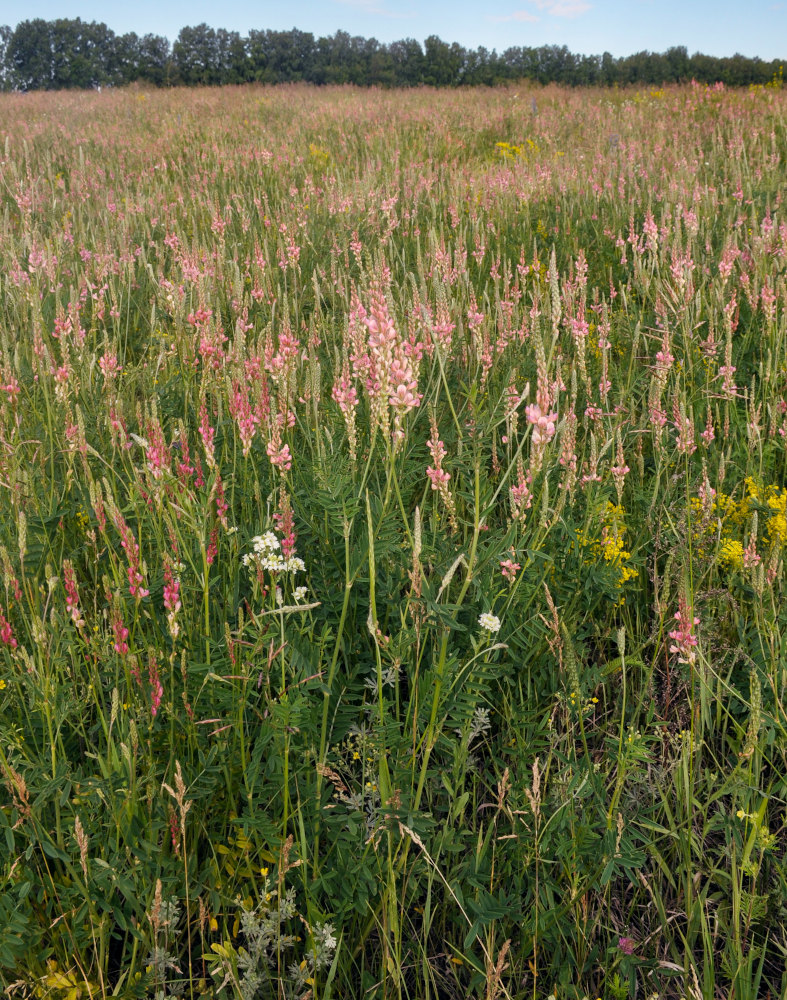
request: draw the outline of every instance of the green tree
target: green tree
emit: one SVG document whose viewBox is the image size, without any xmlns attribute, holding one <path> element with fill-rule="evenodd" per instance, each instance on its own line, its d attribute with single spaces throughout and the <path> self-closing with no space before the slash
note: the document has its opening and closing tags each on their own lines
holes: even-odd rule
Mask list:
<svg viewBox="0 0 787 1000">
<path fill-rule="evenodd" d="M 216 42 L 217 68 L 221 83 L 232 84 L 242 84 L 252 79 L 247 49 L 247 41 L 236 31 L 229 32 L 224 29 L 218 29 L 216 33 Z"/>
<path fill-rule="evenodd" d="M 462 70 L 466 60 L 466 51 L 456 43 L 450 45 L 433 34 L 425 40 L 425 54 L 423 79 L 425 83 L 437 86 L 457 86 L 461 81 Z"/>
<path fill-rule="evenodd" d="M 688 53 L 685 46 L 675 46 L 670 48 L 664 53 L 664 57 L 668 74 L 664 82 L 687 82 L 690 78 L 690 71 Z M 648 82 L 658 82 L 654 80 Z"/>
<path fill-rule="evenodd" d="M 103 23 L 93 22 L 87 23 L 77 19 L 60 19 L 50 22 L 51 37 L 52 71 L 50 86 L 55 89 L 88 88 L 99 86 L 108 82 L 114 82 L 108 69 L 113 60 L 115 34 Z"/>
<path fill-rule="evenodd" d="M 50 88 L 52 84 L 53 69 L 52 52 L 52 29 L 50 23 L 40 18 L 19 23 L 8 41 L 6 51 L 6 61 L 12 86 L 16 89 L 24 91 Z"/>
<path fill-rule="evenodd" d="M 294 28 L 290 31 L 250 31 L 247 45 L 251 79 L 266 83 L 293 82 L 310 79 L 310 73 L 313 69 L 317 53 L 317 47 L 312 33 L 302 32 Z"/>
<path fill-rule="evenodd" d="M 139 40 L 138 57 L 138 72 L 137 79 L 145 80 L 157 86 L 161 86 L 170 83 L 176 71 L 170 48 L 170 43 L 166 37 L 148 33 Z"/>
<path fill-rule="evenodd" d="M 12 85 L 11 80 L 10 67 L 7 61 L 7 54 L 8 44 L 13 33 L 12 29 L 7 24 L 0 27 L 0 91 L 10 90 Z"/>
<path fill-rule="evenodd" d="M 218 41 L 216 31 L 204 22 L 194 27 L 190 26 L 182 28 L 173 46 L 173 59 L 181 81 L 188 85 L 208 85 L 222 82 Z"/>
<path fill-rule="evenodd" d="M 411 37 L 391 43 L 388 48 L 393 68 L 395 84 L 399 86 L 415 86 L 423 81 L 424 63 L 424 52 L 419 42 Z"/>
</svg>

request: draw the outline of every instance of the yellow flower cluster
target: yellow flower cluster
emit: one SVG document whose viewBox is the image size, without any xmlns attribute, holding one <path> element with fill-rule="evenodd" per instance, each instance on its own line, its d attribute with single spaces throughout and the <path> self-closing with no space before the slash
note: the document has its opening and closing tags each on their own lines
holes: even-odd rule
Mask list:
<svg viewBox="0 0 787 1000">
<path fill-rule="evenodd" d="M 310 143 L 309 148 L 309 153 L 311 161 L 314 165 L 320 168 L 327 167 L 331 161 L 331 156 L 330 152 L 314 143 Z"/>
<path fill-rule="evenodd" d="M 539 153 L 538 145 L 531 139 L 527 139 L 524 144 L 516 145 L 508 142 L 502 141 L 495 143 L 495 148 L 503 158 L 512 160 L 518 158 L 526 157 L 530 153 Z"/>
<path fill-rule="evenodd" d="M 496 150 L 506 159 L 513 159 L 525 152 L 521 146 L 512 144 L 507 142 L 497 142 L 495 145 Z"/>
<path fill-rule="evenodd" d="M 758 545 L 770 550 L 787 545 L 787 489 L 772 485 L 762 486 L 752 476 L 744 479 L 744 497 L 737 503 L 730 495 L 720 492 L 715 494 L 710 502 L 692 496 L 690 503 L 692 526 L 692 537 L 698 556 L 709 557 L 715 552 L 717 564 L 726 570 L 740 570 L 744 563 L 744 544 L 746 527 L 752 523 L 752 515 L 757 514 L 760 527 Z"/>
<path fill-rule="evenodd" d="M 783 86 L 783 68 L 781 65 L 779 69 L 773 76 L 769 82 L 765 84 L 749 84 L 749 91 L 753 93 L 757 93 L 765 91 L 777 90 L 781 90 Z"/>
<path fill-rule="evenodd" d="M 765 508 L 764 513 L 766 517 L 766 538 L 771 546 L 784 546 L 787 542 L 787 490 L 770 484 L 762 489 L 749 477 L 746 481 L 747 490 L 751 499 L 758 502 Z"/>
<path fill-rule="evenodd" d="M 738 540 L 727 538 L 722 542 L 718 556 L 718 562 L 723 567 L 737 570 L 743 567 L 743 563 L 744 549 L 742 543 Z"/>
<path fill-rule="evenodd" d="M 755 510 L 759 514 L 760 522 L 765 524 L 765 538 L 770 546 L 784 546 L 787 542 L 787 489 L 772 485 L 762 486 L 752 477 L 748 477 L 744 480 L 745 496 L 738 506 L 737 523 L 744 523 Z"/>
<path fill-rule="evenodd" d="M 586 344 L 586 349 L 589 355 L 592 355 L 599 363 L 602 359 L 602 353 L 599 344 L 599 339 L 596 334 L 597 327 L 593 321 L 588 324 L 588 332 Z"/>
<path fill-rule="evenodd" d="M 735 501 L 727 494 L 720 492 L 715 494 L 711 502 L 704 501 L 699 497 L 691 497 L 690 502 L 692 522 L 695 526 L 695 530 L 699 530 L 697 525 L 710 520 L 714 521 L 714 528 L 720 521 L 723 525 L 728 519 L 733 519 L 738 524 L 739 508 Z"/>
<path fill-rule="evenodd" d="M 622 506 L 608 502 L 601 516 L 601 532 L 599 537 L 577 531 L 579 548 L 583 551 L 583 563 L 588 566 L 602 562 L 616 571 L 615 587 L 619 592 L 628 581 L 637 577 L 638 569 L 630 563 L 631 553 L 625 547 L 624 539 L 626 531 L 624 520 L 625 512 Z"/>
</svg>

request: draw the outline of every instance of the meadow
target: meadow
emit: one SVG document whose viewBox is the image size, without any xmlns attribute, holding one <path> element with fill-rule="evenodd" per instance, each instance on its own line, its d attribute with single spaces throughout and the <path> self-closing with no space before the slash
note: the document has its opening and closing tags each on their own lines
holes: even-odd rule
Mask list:
<svg viewBox="0 0 787 1000">
<path fill-rule="evenodd" d="M 787 99 L 779 81 L 745 91 L 703 86 L 618 90 L 521 87 L 466 91 L 286 87 L 0 95 L 0 984 L 9 1000 L 107 998 L 531 1000 L 765 1000 L 787 990 L 787 664 L 784 554 L 787 546 L 787 220 Z"/>
</svg>

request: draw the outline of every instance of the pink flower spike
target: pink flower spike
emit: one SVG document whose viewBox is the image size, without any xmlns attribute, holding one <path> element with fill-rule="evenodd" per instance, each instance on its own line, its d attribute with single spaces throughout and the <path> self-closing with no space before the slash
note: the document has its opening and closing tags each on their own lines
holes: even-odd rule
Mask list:
<svg viewBox="0 0 787 1000">
<path fill-rule="evenodd" d="M 13 633 L 12 627 L 2 611 L 0 609 L 0 641 L 11 649 L 16 649 L 18 646 L 18 642 Z"/>
<path fill-rule="evenodd" d="M 678 663 L 693 664 L 696 660 L 696 649 L 699 641 L 694 633 L 694 627 L 700 623 L 700 619 L 692 615 L 685 599 L 681 598 L 679 602 L 679 610 L 675 613 L 674 618 L 678 624 L 677 628 L 667 634 L 673 642 L 669 649 L 670 653 L 678 654 Z"/>
<path fill-rule="evenodd" d="M 511 559 L 508 559 L 500 561 L 501 572 L 504 578 L 512 583 L 515 581 L 517 572 L 521 569 L 521 565 L 515 562 Z"/>
</svg>

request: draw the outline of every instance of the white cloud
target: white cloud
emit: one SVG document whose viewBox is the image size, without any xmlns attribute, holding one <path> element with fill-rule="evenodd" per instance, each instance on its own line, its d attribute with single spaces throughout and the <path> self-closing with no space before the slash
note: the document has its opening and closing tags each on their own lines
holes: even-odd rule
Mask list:
<svg viewBox="0 0 787 1000">
<path fill-rule="evenodd" d="M 374 0 L 334 0 L 332 2 L 353 7 L 366 14 L 371 14 L 394 18 L 409 18 L 415 16 L 411 13 L 398 12 L 390 10 L 385 7 L 380 5 Z"/>
<path fill-rule="evenodd" d="M 571 19 L 579 16 L 591 9 L 591 4 L 584 0 L 531 0 L 539 10 L 543 10 L 551 16 Z"/>
<path fill-rule="evenodd" d="M 580 16 L 590 10 L 592 6 L 587 0 L 527 0 L 531 5 L 548 16 L 567 19 L 572 19 Z M 540 16 L 527 9 L 521 9 L 506 15 L 490 15 L 487 19 L 494 22 L 522 22 L 535 23 L 540 21 Z M 352 2 L 352 0 L 340 0 L 340 2 Z M 363 4 L 366 0 L 360 0 Z"/>
<path fill-rule="evenodd" d="M 509 22 L 513 21 L 520 22 L 537 22 L 540 20 L 538 16 L 526 10 L 518 10 L 509 15 L 489 16 L 488 20 L 495 22 Z"/>
</svg>

